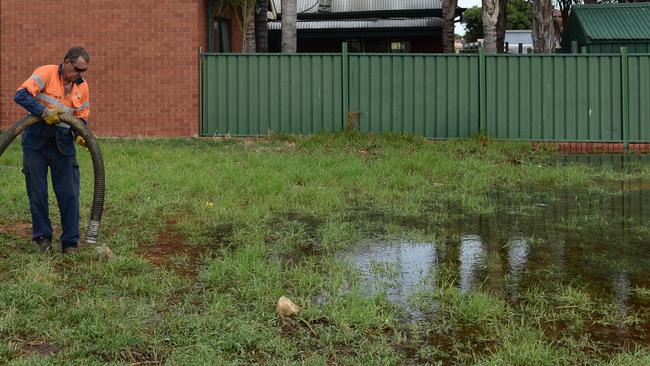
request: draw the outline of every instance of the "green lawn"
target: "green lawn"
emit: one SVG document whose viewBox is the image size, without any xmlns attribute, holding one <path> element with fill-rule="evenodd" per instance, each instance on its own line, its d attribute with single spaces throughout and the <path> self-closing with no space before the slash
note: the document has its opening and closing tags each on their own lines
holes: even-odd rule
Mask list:
<svg viewBox="0 0 650 366">
<path fill-rule="evenodd" d="M 0 364 L 20 365 L 71 364 L 81 365 L 300 364 L 476 364 L 495 365 L 650 364 L 650 342 L 643 339 L 650 323 L 650 305 L 621 313 L 614 299 L 574 283 L 532 281 L 514 302 L 491 287 L 459 291 L 456 263 L 441 263 L 430 280 L 436 282 L 435 291 L 423 291 L 408 301 L 426 317 L 406 321 L 403 308 L 380 292 L 368 297 L 362 275 L 339 254 L 375 236 L 452 242 L 455 234 L 444 228 L 454 213 L 489 216 L 499 210 L 490 194 L 496 190 L 514 195 L 513 210 L 529 210 L 530 187 L 613 196 L 617 194 L 599 181 L 650 180 L 650 167 L 641 164 L 621 172 L 610 168 L 555 164 L 553 151 L 532 151 L 530 144 L 494 142 L 476 139 L 431 143 L 417 137 L 329 134 L 310 137 L 275 136 L 258 140 L 150 139 L 100 139 L 106 165 L 107 191 L 100 240 L 114 250 L 115 259 L 101 262 L 90 247 L 74 258 L 59 254 L 37 255 L 29 237 L 30 219 L 21 167 L 20 144 L 16 141 L 0 159 Z M 81 150 L 79 158 L 82 171 L 82 228 L 87 224 L 92 195 L 92 166 L 88 154 Z M 621 323 L 637 335 L 624 344 L 604 342 L 595 328 L 610 329 Z M 282 319 L 275 314 L 276 300 L 285 294 L 303 309 L 296 318 Z M 570 229 L 598 222 L 598 217 L 583 216 L 563 224 Z M 650 300 L 649 289 L 638 286 L 632 296 Z M 51 193 L 51 214 L 59 236 L 58 213 Z M 639 226 L 634 235 L 648 239 L 650 233 Z M 383 220 L 373 220 L 371 212 L 380 212 Z"/>
</svg>

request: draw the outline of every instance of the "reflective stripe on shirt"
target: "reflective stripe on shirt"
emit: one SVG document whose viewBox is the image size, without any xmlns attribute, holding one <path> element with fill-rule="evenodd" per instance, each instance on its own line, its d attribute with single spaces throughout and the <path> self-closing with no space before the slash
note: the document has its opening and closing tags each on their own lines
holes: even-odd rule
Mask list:
<svg viewBox="0 0 650 366">
<path fill-rule="evenodd" d="M 72 114 L 75 110 L 65 105 L 57 99 L 49 95 L 42 93 L 40 93 L 36 95 L 36 98 L 40 99 L 61 109 L 66 113 Z"/>
<path fill-rule="evenodd" d="M 41 90 L 45 87 L 45 83 L 44 82 L 40 76 L 36 74 L 32 74 L 30 78 L 31 79 L 35 81 Z"/>
</svg>

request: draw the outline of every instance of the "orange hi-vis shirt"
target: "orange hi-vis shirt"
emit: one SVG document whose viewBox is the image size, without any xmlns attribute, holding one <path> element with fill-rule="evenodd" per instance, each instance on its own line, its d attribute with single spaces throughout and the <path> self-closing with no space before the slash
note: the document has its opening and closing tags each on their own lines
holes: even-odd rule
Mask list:
<svg viewBox="0 0 650 366">
<path fill-rule="evenodd" d="M 47 107 L 53 109 L 58 108 L 81 119 L 87 120 L 90 113 L 89 91 L 87 82 L 81 78 L 74 82 L 70 93 L 66 96 L 64 93 L 64 88 L 60 65 L 46 65 L 36 69 L 30 77 L 17 90 L 25 89 L 42 104 Z M 61 123 L 62 127 L 69 127 Z"/>
</svg>

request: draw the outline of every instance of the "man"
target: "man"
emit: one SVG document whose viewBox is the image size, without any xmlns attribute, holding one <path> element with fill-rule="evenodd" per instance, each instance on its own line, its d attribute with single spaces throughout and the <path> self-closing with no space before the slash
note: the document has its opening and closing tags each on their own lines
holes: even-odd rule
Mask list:
<svg viewBox="0 0 650 366">
<path fill-rule="evenodd" d="M 62 252 L 67 255 L 78 251 L 79 231 L 79 171 L 74 143 L 75 137 L 69 126 L 59 121 L 59 116 L 64 113 L 72 114 L 86 123 L 90 111 L 88 85 L 81 76 L 88 68 L 90 57 L 82 47 L 74 47 L 67 52 L 61 64 L 43 66 L 36 69 L 28 80 L 21 85 L 15 95 L 14 100 L 31 114 L 43 118 L 43 123 L 34 124 L 25 130 L 23 138 L 23 168 L 32 219 L 32 239 L 38 246 L 38 251 L 44 253 L 50 249 L 53 232 L 48 212 L 48 187 L 47 183 L 48 167 L 51 171 L 53 187 L 56 196 L 61 218 L 62 232 L 60 237 Z M 85 140 L 80 136 L 76 136 L 76 142 L 85 147 Z"/>
</svg>

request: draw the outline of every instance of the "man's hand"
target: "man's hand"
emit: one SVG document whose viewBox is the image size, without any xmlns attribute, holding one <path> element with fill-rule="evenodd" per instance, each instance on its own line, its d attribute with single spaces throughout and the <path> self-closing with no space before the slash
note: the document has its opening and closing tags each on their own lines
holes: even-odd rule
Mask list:
<svg viewBox="0 0 650 366">
<path fill-rule="evenodd" d="M 56 108 L 55 109 L 45 108 L 42 115 L 43 120 L 50 126 L 54 125 L 61 122 L 59 119 L 60 115 L 65 113 L 63 110 Z"/>
<path fill-rule="evenodd" d="M 76 143 L 79 144 L 79 145 L 87 148 L 85 139 L 81 136 L 77 136 L 76 139 Z"/>
</svg>

